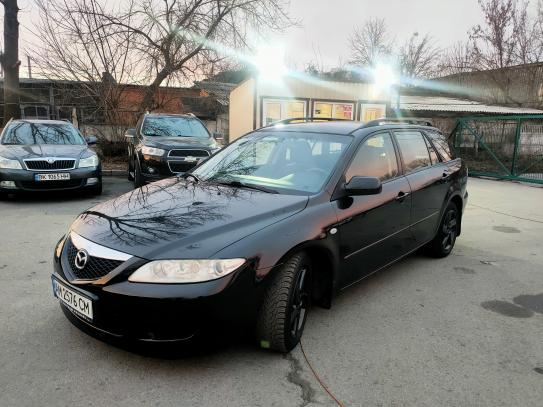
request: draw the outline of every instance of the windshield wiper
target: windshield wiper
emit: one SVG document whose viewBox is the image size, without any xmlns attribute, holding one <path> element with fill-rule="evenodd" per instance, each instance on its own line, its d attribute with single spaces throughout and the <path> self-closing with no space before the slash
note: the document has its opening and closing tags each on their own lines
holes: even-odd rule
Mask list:
<svg viewBox="0 0 543 407">
<path fill-rule="evenodd" d="M 244 188 L 256 190 L 263 192 L 275 194 L 278 194 L 278 191 L 262 186 L 258 185 L 241 182 L 241 181 L 234 180 L 232 181 L 213 181 L 217 183 L 217 184 L 229 186 L 237 188 Z"/>
</svg>

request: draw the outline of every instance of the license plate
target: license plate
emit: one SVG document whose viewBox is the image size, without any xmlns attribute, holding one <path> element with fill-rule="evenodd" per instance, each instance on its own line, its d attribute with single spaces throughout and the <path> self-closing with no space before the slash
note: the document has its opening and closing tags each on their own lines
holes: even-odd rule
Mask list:
<svg viewBox="0 0 543 407">
<path fill-rule="evenodd" d="M 34 179 L 35 177 L 35 181 L 51 181 L 66 180 L 70 180 L 70 174 L 68 173 L 51 173 L 47 174 L 35 174 Z"/>
<path fill-rule="evenodd" d="M 93 313 L 92 300 L 85 297 L 61 283 L 54 278 L 52 278 L 53 292 L 55 297 L 59 298 L 59 301 L 68 307 L 78 315 L 91 323 L 93 319 Z"/>
</svg>

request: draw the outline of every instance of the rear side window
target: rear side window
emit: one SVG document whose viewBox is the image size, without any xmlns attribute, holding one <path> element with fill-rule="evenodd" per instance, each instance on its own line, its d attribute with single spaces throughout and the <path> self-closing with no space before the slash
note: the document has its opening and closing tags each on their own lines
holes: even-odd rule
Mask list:
<svg viewBox="0 0 543 407">
<path fill-rule="evenodd" d="M 398 142 L 403 160 L 406 172 L 411 172 L 424 167 L 431 166 L 432 164 L 426 142 L 422 134 L 418 131 L 400 132 L 394 133 Z"/>
<path fill-rule="evenodd" d="M 391 137 L 389 133 L 383 133 L 371 137 L 364 142 L 359 148 L 353 160 L 346 171 L 345 178 L 348 183 L 353 176 L 368 176 L 377 177 L 384 181 L 398 176 L 398 169 L 394 145 Z"/>
<path fill-rule="evenodd" d="M 451 161 L 454 157 L 450 145 L 446 136 L 440 133 L 432 131 L 428 131 L 427 134 L 431 140 L 437 151 L 444 161 Z"/>
</svg>

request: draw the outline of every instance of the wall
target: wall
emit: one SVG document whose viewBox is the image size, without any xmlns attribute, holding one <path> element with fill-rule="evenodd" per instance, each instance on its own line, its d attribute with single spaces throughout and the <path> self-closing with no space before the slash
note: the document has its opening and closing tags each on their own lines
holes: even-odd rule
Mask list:
<svg viewBox="0 0 543 407">
<path fill-rule="evenodd" d="M 230 142 L 253 130 L 254 105 L 255 87 L 255 79 L 250 78 L 231 91 L 230 95 L 229 112 L 229 140 Z"/>
</svg>

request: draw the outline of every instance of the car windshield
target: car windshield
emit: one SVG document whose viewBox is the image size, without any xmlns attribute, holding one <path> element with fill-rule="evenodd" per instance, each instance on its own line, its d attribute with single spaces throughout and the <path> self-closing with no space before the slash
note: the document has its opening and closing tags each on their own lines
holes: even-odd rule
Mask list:
<svg viewBox="0 0 543 407">
<path fill-rule="evenodd" d="M 197 118 L 183 117 L 171 117 L 166 116 L 162 117 L 146 117 L 142 127 L 142 135 L 150 137 L 184 137 L 209 138 L 210 136 L 204 125 Z"/>
<path fill-rule="evenodd" d="M 2 138 L 2 144 L 21 145 L 49 144 L 58 145 L 84 145 L 85 141 L 78 131 L 71 124 L 22 122 L 14 122 L 6 129 Z"/>
<path fill-rule="evenodd" d="M 321 189 L 330 176 L 338 161 L 351 141 L 352 137 L 327 134 L 292 132 L 260 132 L 243 138 L 229 145 L 193 171 L 200 180 L 242 186 L 255 187 L 275 191 L 310 193 L 316 193 Z"/>
</svg>

